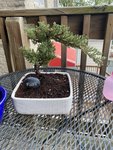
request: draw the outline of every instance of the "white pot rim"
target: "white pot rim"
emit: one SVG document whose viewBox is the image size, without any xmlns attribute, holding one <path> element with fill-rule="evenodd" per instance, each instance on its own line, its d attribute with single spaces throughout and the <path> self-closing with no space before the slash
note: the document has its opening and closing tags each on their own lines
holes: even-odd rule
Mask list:
<svg viewBox="0 0 113 150">
<path fill-rule="evenodd" d="M 71 79 L 69 75 L 69 73 L 65 72 L 41 72 L 42 74 L 46 74 L 44 73 L 49 74 L 62 74 L 67 75 L 69 80 L 70 94 L 68 97 L 58 98 L 29 98 L 29 100 L 33 101 L 34 99 L 34 101 L 37 100 L 38 101 L 39 100 L 47 101 L 51 100 L 49 101 L 54 100 L 60 101 L 63 100 L 67 100 L 72 97 L 73 93 L 72 90 L 73 92 L 72 88 L 72 84 Z M 23 76 L 17 84 L 12 93 L 11 98 L 13 99 L 20 100 L 24 100 L 22 99 L 27 100 L 28 100 L 28 98 L 26 98 L 16 97 L 15 94 L 19 87 L 22 81 L 27 75 L 31 74 L 35 74 L 35 72 L 30 72 L 28 73 L 27 73 L 24 75 Z"/>
</svg>

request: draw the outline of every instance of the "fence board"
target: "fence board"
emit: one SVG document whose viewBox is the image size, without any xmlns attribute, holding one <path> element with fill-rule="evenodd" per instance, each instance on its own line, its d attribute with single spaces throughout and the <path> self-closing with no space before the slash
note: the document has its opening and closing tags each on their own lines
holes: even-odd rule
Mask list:
<svg viewBox="0 0 113 150">
<path fill-rule="evenodd" d="M 18 17 L 22 16 L 20 17 L 29 16 L 38 16 L 43 15 L 41 16 L 48 15 L 65 15 L 63 16 L 67 15 L 80 14 L 97 14 L 108 13 L 112 13 L 113 11 L 113 6 L 109 6 L 105 5 L 107 6 L 100 6 L 84 7 L 75 7 L 61 8 L 57 8 L 41 9 L 31 9 L 27 10 L 29 9 L 13 10 L 0 10 L 0 16 L 3 17 Z"/>
<path fill-rule="evenodd" d="M 105 76 L 107 63 L 109 51 L 111 39 L 112 39 L 113 29 L 113 14 L 108 14 L 108 18 L 107 23 L 105 36 L 104 40 L 103 49 L 103 56 L 107 57 L 106 58 L 103 63 L 103 65 L 100 69 L 100 74 L 104 76 Z"/>
<path fill-rule="evenodd" d="M 62 67 L 66 67 L 67 53 L 67 47 L 65 45 L 61 44 L 61 65 Z M 68 26 L 68 17 L 66 16 L 61 16 L 61 24 L 62 24 L 66 26 Z"/>
<path fill-rule="evenodd" d="M 8 34 L 9 41 L 12 55 L 13 63 L 15 71 L 21 70 L 25 69 L 25 63 L 24 58 L 22 52 L 18 49 L 22 46 L 23 46 L 21 33 L 20 28 L 19 20 L 16 18 L 7 18 L 6 21 L 6 26 Z"/>
<path fill-rule="evenodd" d="M 89 39 L 90 27 L 90 15 L 84 15 L 84 19 L 83 28 L 83 34 L 87 35 Z M 87 55 L 85 53 L 81 52 L 81 61 L 80 68 L 81 70 L 85 70 L 86 66 Z"/>
<path fill-rule="evenodd" d="M 47 23 L 47 19 L 46 16 L 39 16 L 39 21 Z"/>
<path fill-rule="evenodd" d="M 4 18 L 0 18 L 0 32 L 3 45 L 5 55 L 8 69 L 9 72 L 12 72 L 13 70 L 11 60 L 11 55 L 9 47 L 9 41 L 8 41 L 6 29 L 5 24 L 5 19 Z"/>
</svg>

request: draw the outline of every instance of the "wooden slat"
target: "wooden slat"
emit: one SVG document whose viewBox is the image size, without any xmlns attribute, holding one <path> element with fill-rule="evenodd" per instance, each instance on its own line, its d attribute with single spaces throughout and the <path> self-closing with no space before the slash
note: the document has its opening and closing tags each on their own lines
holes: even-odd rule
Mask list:
<svg viewBox="0 0 113 150">
<path fill-rule="evenodd" d="M 65 45 L 61 44 L 61 67 L 66 67 L 67 51 L 67 47 Z M 61 16 L 61 24 L 62 24 L 66 26 L 68 26 L 68 17 L 66 16 Z"/>
<path fill-rule="evenodd" d="M 14 71 L 13 70 L 11 60 L 11 55 L 9 45 L 7 34 L 5 24 L 5 19 L 1 18 L 0 19 L 0 32 L 3 45 L 4 51 L 6 58 L 7 65 L 9 73 L 10 72 Z"/>
<path fill-rule="evenodd" d="M 10 47 L 12 55 L 13 63 L 15 71 L 21 70 L 25 69 L 25 63 L 24 58 L 22 53 L 19 49 L 22 45 L 23 47 L 22 39 L 22 35 L 20 34 L 22 34 L 20 29 L 20 25 L 19 18 L 18 19 L 16 18 L 7 18 L 6 21 L 6 26 L 9 39 Z"/>
<path fill-rule="evenodd" d="M 25 26 L 24 22 L 23 17 L 21 17 L 17 19 L 19 22 L 20 30 L 21 34 L 22 46 L 28 47 L 29 48 L 30 47 L 30 43 L 27 35 L 27 32 L 25 32 Z"/>
<path fill-rule="evenodd" d="M 83 34 L 87 35 L 89 38 L 90 28 L 90 15 L 84 15 L 84 19 L 83 28 Z M 82 52 L 81 53 L 81 61 L 80 68 L 81 70 L 85 70 L 86 65 L 87 55 Z"/>
<path fill-rule="evenodd" d="M 32 16 L 38 16 L 43 15 L 41 16 L 48 15 L 68 15 L 72 14 L 70 15 L 75 14 L 91 14 L 112 13 L 113 11 L 113 6 L 98 6 L 94 7 L 95 6 L 91 7 L 75 7 L 71 8 L 73 7 L 69 8 L 56 8 L 52 9 L 54 8 L 44 9 L 29 9 L 15 10 L 11 9 L 13 10 L 0 10 L 0 16 L 9 17 L 15 16 L 13 17 Z"/>
<path fill-rule="evenodd" d="M 107 23 L 105 36 L 104 40 L 103 49 L 103 56 L 107 57 L 106 58 L 103 63 L 103 65 L 100 69 L 100 74 L 104 76 L 105 76 L 107 63 L 109 51 L 111 39 L 112 39 L 113 29 L 113 14 L 109 14 L 108 17 Z"/>
<path fill-rule="evenodd" d="M 46 16 L 39 16 L 39 21 L 47 23 L 47 19 Z"/>
</svg>

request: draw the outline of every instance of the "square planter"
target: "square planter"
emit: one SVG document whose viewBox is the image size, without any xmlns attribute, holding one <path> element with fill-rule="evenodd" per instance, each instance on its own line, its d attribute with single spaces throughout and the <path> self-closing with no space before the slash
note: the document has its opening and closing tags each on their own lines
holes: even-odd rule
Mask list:
<svg viewBox="0 0 113 150">
<path fill-rule="evenodd" d="M 17 112 L 21 114 L 69 114 L 72 104 L 73 95 L 72 88 L 72 84 L 71 79 L 69 74 L 65 72 L 46 72 L 46 74 L 56 74 L 56 73 L 60 74 L 67 75 L 67 76 L 69 83 L 70 93 L 68 97 L 60 98 L 24 98 L 16 97 L 15 94 L 19 87 L 21 83 L 26 76 L 30 74 L 34 74 L 33 71 L 32 73 L 28 73 L 23 76 L 18 83 L 14 89 L 11 96 L 12 97 L 14 106 Z M 45 72 L 40 72 L 43 74 L 45 74 Z"/>
</svg>

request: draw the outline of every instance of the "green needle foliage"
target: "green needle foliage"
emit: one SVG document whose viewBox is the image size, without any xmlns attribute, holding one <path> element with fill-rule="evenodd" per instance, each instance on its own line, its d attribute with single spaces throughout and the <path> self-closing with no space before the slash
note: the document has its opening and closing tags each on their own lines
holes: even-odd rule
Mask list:
<svg viewBox="0 0 113 150">
<path fill-rule="evenodd" d="M 60 25 L 55 23 L 51 26 L 48 24 L 43 23 L 45 22 L 39 22 L 39 25 L 35 26 L 36 27 L 29 28 L 28 27 L 27 32 L 29 39 L 31 39 L 34 44 L 37 44 L 37 48 L 36 52 L 34 49 L 28 49 L 24 47 L 22 48 L 23 52 L 23 53 L 28 61 L 31 63 L 35 64 L 35 66 L 39 66 L 36 68 L 38 68 L 43 65 L 47 65 L 49 61 L 55 57 L 54 50 L 55 52 L 55 48 L 53 45 L 51 40 L 54 40 L 62 43 L 67 46 L 77 48 L 79 48 L 86 54 L 91 58 L 99 65 L 101 65 L 103 60 L 105 59 L 102 55 L 96 48 L 90 47 L 88 45 L 88 38 L 84 35 L 74 35 L 69 29 L 69 28 L 64 25 Z"/>
</svg>

